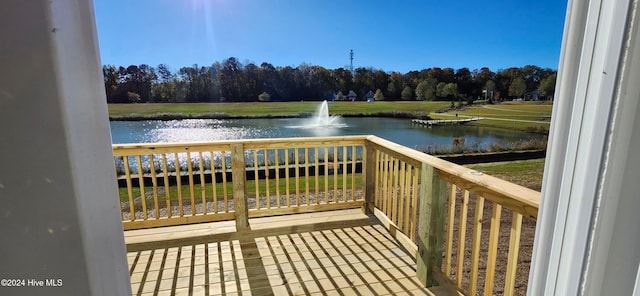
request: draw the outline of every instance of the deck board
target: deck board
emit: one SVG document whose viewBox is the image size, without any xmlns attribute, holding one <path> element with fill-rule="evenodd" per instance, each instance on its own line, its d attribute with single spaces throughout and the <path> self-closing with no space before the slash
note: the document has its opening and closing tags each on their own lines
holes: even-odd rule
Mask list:
<svg viewBox="0 0 640 296">
<path fill-rule="evenodd" d="M 422 288 L 416 277 L 415 261 L 387 231 L 385 227 L 363 214 L 360 209 L 250 219 L 251 231 L 238 233 L 223 222 L 130 231 L 125 231 L 125 240 L 129 250 L 127 257 L 130 268 L 133 295 L 446 295 L 445 291 L 439 288 L 429 289 Z"/>
</svg>

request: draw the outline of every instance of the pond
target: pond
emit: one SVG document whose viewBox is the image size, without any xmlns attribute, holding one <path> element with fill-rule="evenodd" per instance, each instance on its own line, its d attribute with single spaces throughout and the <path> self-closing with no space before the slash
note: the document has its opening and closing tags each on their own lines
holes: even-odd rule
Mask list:
<svg viewBox="0 0 640 296">
<path fill-rule="evenodd" d="M 260 119 L 195 119 L 164 121 L 155 120 L 143 121 L 111 121 L 112 143 L 146 143 L 169 142 L 213 141 L 226 140 L 267 138 L 309 137 L 322 136 L 366 135 L 374 135 L 413 148 L 418 148 L 430 145 L 447 146 L 451 145 L 453 138 L 464 137 L 467 145 L 473 144 L 488 145 L 492 143 L 524 140 L 542 137 L 517 131 L 501 130 L 482 127 L 461 125 L 457 126 L 426 127 L 414 124 L 408 119 L 369 117 L 347 117 L 339 118 L 340 124 L 328 126 L 314 127 L 307 125 L 311 119 L 296 118 Z"/>
</svg>

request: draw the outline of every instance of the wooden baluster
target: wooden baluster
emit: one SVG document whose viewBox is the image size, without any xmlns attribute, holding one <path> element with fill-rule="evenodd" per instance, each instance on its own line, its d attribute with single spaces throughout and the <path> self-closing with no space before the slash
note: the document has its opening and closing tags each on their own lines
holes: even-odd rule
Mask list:
<svg viewBox="0 0 640 296">
<path fill-rule="evenodd" d="M 142 166 L 141 158 L 140 154 L 136 156 L 137 169 L 139 184 L 140 192 L 141 206 L 142 204 L 143 219 L 146 220 L 148 219 L 148 216 L 146 204 L 146 197 L 144 185 L 144 174 Z"/>
<path fill-rule="evenodd" d="M 392 199 L 392 206 L 391 210 L 392 220 L 398 226 L 398 207 L 400 195 L 399 192 L 399 179 L 400 159 L 394 159 L 394 166 L 393 173 L 391 197 Z"/>
<path fill-rule="evenodd" d="M 393 212 L 392 210 L 394 202 L 393 195 L 394 188 L 393 187 L 393 182 L 395 166 L 394 167 L 395 161 L 395 159 L 391 156 L 389 156 L 388 167 L 388 179 L 386 180 L 387 186 L 387 190 L 386 194 L 387 204 L 386 212 L 389 218 L 393 221 Z"/>
<path fill-rule="evenodd" d="M 265 179 L 265 197 L 269 206 L 267 207 L 270 207 L 270 188 L 269 183 L 270 175 L 268 157 L 268 149 L 264 149 L 264 159 Z M 260 202 L 256 199 L 256 203 Z"/>
<path fill-rule="evenodd" d="M 304 150 L 305 160 L 304 158 L 305 166 L 305 193 L 306 205 L 310 205 L 310 198 L 309 193 L 310 195 L 309 172 L 309 148 L 305 146 Z"/>
<path fill-rule="evenodd" d="M 404 219 L 405 223 L 401 229 L 402 232 L 409 237 L 410 225 L 412 224 L 411 219 L 411 212 L 412 190 L 412 184 L 411 184 L 413 172 L 413 165 L 407 164 L 405 180 L 405 193 L 404 200 L 405 198 L 404 205 Z"/>
<path fill-rule="evenodd" d="M 356 146 L 352 146 L 351 153 L 352 164 L 351 169 L 351 196 L 353 201 L 356 201 L 356 194 L 355 196 L 356 188 L 356 182 L 355 178 L 356 174 L 356 161 L 357 155 L 356 151 Z M 363 172 L 363 177 L 365 174 L 365 172 Z M 371 182 L 374 179 L 370 179 Z"/>
<path fill-rule="evenodd" d="M 299 166 L 299 148 L 295 148 L 294 157 L 295 155 L 295 181 L 296 201 L 296 206 L 300 206 L 301 205 L 300 198 L 300 188 L 299 184 L 300 176 L 299 171 L 300 173 Z"/>
<path fill-rule="evenodd" d="M 178 201 L 179 213 L 179 217 L 183 217 L 184 215 L 182 192 L 180 168 L 180 163 L 178 153 L 174 153 L 175 165 L 174 163 L 175 169 L 175 174 L 177 186 Z"/>
<path fill-rule="evenodd" d="M 397 199 L 398 199 L 397 206 L 396 211 L 397 209 L 397 225 L 399 229 L 403 228 L 405 223 L 404 216 L 404 207 L 406 196 L 405 180 L 406 170 L 406 164 L 404 161 L 400 163 L 399 176 L 399 187 Z"/>
<path fill-rule="evenodd" d="M 416 168 L 414 171 L 413 179 L 412 194 L 412 213 L 411 219 L 412 223 L 410 231 L 410 236 L 411 240 L 417 244 L 417 236 L 418 212 L 418 204 L 419 196 L 418 192 L 419 188 L 419 175 L 420 171 Z"/>
<path fill-rule="evenodd" d="M 128 158 L 128 156 L 124 156 L 123 158 L 125 173 L 125 178 L 127 186 L 128 197 L 129 205 L 130 221 L 134 221 L 135 219 L 135 214 L 134 199 L 133 195 L 132 184 L 130 168 Z"/>
<path fill-rule="evenodd" d="M 217 189 L 217 181 L 215 165 L 215 151 L 211 151 L 211 164 L 212 184 L 212 191 L 213 201 L 214 213 L 218 214 L 219 210 L 218 202 Z"/>
<path fill-rule="evenodd" d="M 383 177 L 382 172 L 382 164 L 383 160 L 381 152 L 379 150 L 375 150 L 375 162 L 374 195 L 374 203 L 375 207 L 382 208 L 381 186 L 380 185 Z M 367 160 L 367 166 L 372 163 Z M 368 148 L 372 150 L 374 148 Z M 364 169 L 370 169 L 369 167 Z"/>
<path fill-rule="evenodd" d="M 260 210 L 260 198 L 261 200 L 259 189 L 260 188 L 259 183 L 259 172 L 258 159 L 258 155 L 259 149 L 255 149 L 253 154 L 254 170 L 255 190 L 256 210 Z"/>
<path fill-rule="evenodd" d="M 328 148 L 324 146 L 324 188 L 325 186 L 324 200 L 325 204 L 329 203 L 329 197 L 328 199 L 329 192 L 328 171 L 329 173 L 328 164 Z"/>
<path fill-rule="evenodd" d="M 500 224 L 500 219 L 502 208 L 501 204 L 495 204 L 494 202 L 493 206 L 491 219 L 490 232 L 487 261 L 486 266 L 485 282 L 485 286 L 484 295 L 492 295 L 493 291 L 494 284 L 495 268 L 497 256 L 497 251 L 499 238 Z"/>
<path fill-rule="evenodd" d="M 155 219 L 159 219 L 159 210 L 158 193 L 158 189 L 156 177 L 157 177 L 155 168 L 155 164 L 154 155 L 150 153 L 149 158 L 150 166 L 150 170 L 152 181 L 152 187 L 154 203 L 154 207 Z"/>
<path fill-rule="evenodd" d="M 344 202 L 348 201 L 347 194 L 347 147 L 343 145 L 343 153 L 342 174 L 343 180 L 342 193 L 342 197 Z"/>
<path fill-rule="evenodd" d="M 199 164 L 200 176 L 201 194 L 203 214 L 207 214 L 207 208 L 206 193 L 205 170 L 204 160 L 202 152 L 198 152 L 199 158 Z"/>
<path fill-rule="evenodd" d="M 280 209 L 280 183 L 279 158 L 279 154 L 280 150 L 275 148 L 274 153 L 274 158 L 276 174 L 275 173 L 276 181 L 276 207 Z"/>
<path fill-rule="evenodd" d="M 508 254 L 507 269 L 505 281 L 504 295 L 514 295 L 515 282 L 518 260 L 522 223 L 522 214 L 515 212 L 513 214 L 510 235 L 509 253 Z"/>
<path fill-rule="evenodd" d="M 387 216 L 389 215 L 388 208 L 388 202 L 389 204 L 388 195 L 388 186 L 389 164 L 389 155 L 385 153 L 383 156 L 382 178 L 381 182 L 382 186 L 381 197 L 381 206 L 380 210 L 382 210 Z"/>
<path fill-rule="evenodd" d="M 319 181 L 319 173 L 320 175 L 319 166 L 319 159 L 320 159 L 319 155 L 319 151 L 318 147 L 314 147 L 314 159 L 315 157 L 314 171 L 315 179 L 314 177 L 315 183 L 314 185 L 315 189 L 315 194 L 316 204 L 320 204 L 319 191 L 320 186 Z"/>
<path fill-rule="evenodd" d="M 446 245 L 445 260 L 444 273 L 448 278 L 451 274 L 451 264 L 452 260 L 454 231 L 455 217 L 456 191 L 456 184 L 449 184 L 449 196 L 448 207 L 446 235 Z"/>
<path fill-rule="evenodd" d="M 462 277 L 464 265 L 465 255 L 465 247 L 466 239 L 467 221 L 469 198 L 470 191 L 464 190 L 462 200 L 461 199 L 460 215 L 458 227 L 458 243 L 456 271 L 456 285 L 460 288 L 462 285 Z"/>
<path fill-rule="evenodd" d="M 222 151 L 221 160 L 222 182 L 224 210 L 225 213 L 229 212 L 228 192 L 227 173 L 226 156 L 226 152 Z"/>
<path fill-rule="evenodd" d="M 190 152 L 187 152 L 187 167 L 188 171 L 189 189 L 190 193 L 191 211 L 191 215 L 194 216 L 196 215 L 195 194 L 194 182 L 193 173 L 193 168 L 191 156 Z"/>
<path fill-rule="evenodd" d="M 339 202 L 338 189 L 338 157 L 337 152 L 338 148 L 335 145 L 333 148 L 333 183 L 334 187 L 333 200 L 335 203 Z"/>
<path fill-rule="evenodd" d="M 469 295 L 476 295 L 478 282 L 479 261 L 480 249 L 481 236 L 482 228 L 482 219 L 483 215 L 484 203 L 485 199 L 483 197 L 479 196 L 476 201 L 475 208 L 475 214 L 473 222 L 473 238 L 472 242 L 471 265 L 471 274 L 469 283 Z"/>
<path fill-rule="evenodd" d="M 173 212 L 172 210 L 170 192 L 169 176 L 169 172 L 167 162 L 166 154 L 162 153 L 162 169 L 164 185 L 165 196 L 166 208 L 167 216 L 168 218 L 172 217 Z"/>
<path fill-rule="evenodd" d="M 290 207 L 290 186 L 289 159 L 289 149 L 285 149 L 285 170 L 286 198 L 285 203 L 286 201 L 286 207 Z"/>
</svg>

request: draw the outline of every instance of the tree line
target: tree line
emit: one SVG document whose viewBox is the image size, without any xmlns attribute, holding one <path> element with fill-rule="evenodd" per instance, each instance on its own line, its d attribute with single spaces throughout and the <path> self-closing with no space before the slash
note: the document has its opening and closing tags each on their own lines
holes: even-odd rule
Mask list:
<svg viewBox="0 0 640 296">
<path fill-rule="evenodd" d="M 376 100 L 431 100 L 472 101 L 478 98 L 492 100 L 521 98 L 528 99 L 552 99 L 555 88 L 556 70 L 531 65 L 502 69 L 494 72 L 488 68 L 475 69 L 431 68 L 406 73 L 388 72 L 367 67 L 356 68 L 353 72 L 345 68 L 327 69 L 321 66 L 304 64 L 294 67 L 289 66 L 277 67 L 267 62 L 257 65 L 251 62 L 244 64 L 233 56 L 221 62 L 216 62 L 209 66 L 197 66 L 183 67 L 174 72 L 165 63 L 154 67 L 145 64 L 124 66 L 103 65 L 104 81 L 108 103 L 137 103 L 218 102 L 283 101 L 353 99 L 362 100 L 375 97 Z"/>
</svg>

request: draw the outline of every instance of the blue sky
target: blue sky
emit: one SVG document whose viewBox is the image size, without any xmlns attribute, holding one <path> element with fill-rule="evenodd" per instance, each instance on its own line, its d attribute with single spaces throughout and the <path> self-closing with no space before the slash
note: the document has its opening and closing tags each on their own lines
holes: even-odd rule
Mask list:
<svg viewBox="0 0 640 296">
<path fill-rule="evenodd" d="M 154 66 L 164 62 L 174 71 L 184 66 L 209 65 L 232 56 L 243 62 L 268 62 L 276 66 L 295 66 L 304 63 L 330 68 L 349 67 L 349 50 L 354 50 L 354 68 L 365 67 L 405 73 L 409 71 L 434 67 L 471 68 L 488 67 L 494 71 L 510 67 L 519 67 L 530 64 L 557 69 L 567 2 L 560 0 L 525 1 L 521 0 L 462 0 L 456 1 L 436 0 L 359 0 L 124 0 L 94 0 L 98 34 L 102 63 L 120 66 L 146 64 Z"/>
</svg>

